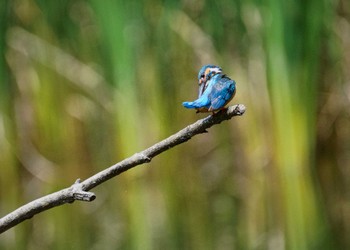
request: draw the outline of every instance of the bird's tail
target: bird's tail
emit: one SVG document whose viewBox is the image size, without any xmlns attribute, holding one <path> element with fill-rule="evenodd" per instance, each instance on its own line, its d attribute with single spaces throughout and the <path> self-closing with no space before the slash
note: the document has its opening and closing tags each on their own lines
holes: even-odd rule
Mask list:
<svg viewBox="0 0 350 250">
<path fill-rule="evenodd" d="M 209 102 L 208 98 L 206 98 L 202 96 L 201 98 L 196 100 L 192 102 L 183 102 L 183 106 L 190 109 L 195 109 L 202 108 L 206 107 L 209 103 Z"/>
<path fill-rule="evenodd" d="M 195 102 L 183 102 L 182 105 L 187 108 L 190 109 L 192 109 L 197 108 L 197 104 L 196 106 Z"/>
</svg>

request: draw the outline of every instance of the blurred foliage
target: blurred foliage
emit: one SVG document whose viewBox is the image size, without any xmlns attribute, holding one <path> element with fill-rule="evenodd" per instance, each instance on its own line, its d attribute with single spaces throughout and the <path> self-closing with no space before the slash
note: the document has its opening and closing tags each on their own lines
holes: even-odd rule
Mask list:
<svg viewBox="0 0 350 250">
<path fill-rule="evenodd" d="M 173 1 L 67 0 L 55 1 L 33 0 L 3 0 L 0 5 L 0 215 L 4 215 L 21 205 L 43 195 L 70 185 L 78 178 L 85 178 L 155 143 L 205 115 L 184 109 L 180 102 L 196 98 L 197 93 L 196 74 L 203 64 L 216 63 L 237 82 L 238 92 L 233 102 L 246 104 L 248 110 L 244 116 L 212 128 L 209 132 L 161 155 L 147 165 L 131 170 L 95 189 L 98 199 L 90 204 L 78 202 L 47 211 L 0 235 L 0 249 L 297 249 L 350 249 L 350 118 L 350 2 L 345 0 L 269 1 L 196 0 Z"/>
</svg>

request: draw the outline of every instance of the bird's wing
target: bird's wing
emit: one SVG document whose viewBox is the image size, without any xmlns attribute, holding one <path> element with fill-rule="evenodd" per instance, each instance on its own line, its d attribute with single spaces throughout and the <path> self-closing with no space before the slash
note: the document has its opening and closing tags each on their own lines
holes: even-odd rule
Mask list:
<svg viewBox="0 0 350 250">
<path fill-rule="evenodd" d="M 218 80 L 213 86 L 210 96 L 211 104 L 210 109 L 212 110 L 216 110 L 224 107 L 233 97 L 235 93 L 236 88 L 235 87 L 235 82 L 227 77 L 223 76 L 222 78 L 218 79 Z"/>
</svg>

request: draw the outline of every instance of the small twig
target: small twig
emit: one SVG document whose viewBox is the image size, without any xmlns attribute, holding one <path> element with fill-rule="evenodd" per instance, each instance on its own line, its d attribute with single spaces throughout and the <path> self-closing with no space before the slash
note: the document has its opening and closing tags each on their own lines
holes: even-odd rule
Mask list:
<svg viewBox="0 0 350 250">
<path fill-rule="evenodd" d="M 35 215 L 51 208 L 65 204 L 74 202 L 75 200 L 92 202 L 96 197 L 94 193 L 88 191 L 95 187 L 129 169 L 142 164 L 150 162 L 152 158 L 165 151 L 190 139 L 195 135 L 207 132 L 207 129 L 214 125 L 230 119 L 234 116 L 241 116 L 245 111 L 245 106 L 241 104 L 238 105 L 232 106 L 215 114 L 199 120 L 196 122 L 186 127 L 175 134 L 159 142 L 145 150 L 130 157 L 96 174 L 82 182 L 81 183 L 79 178 L 71 187 L 63 189 L 54 193 L 44 196 L 26 204 L 0 219 L 0 233 L 4 232 L 27 219 L 31 218 Z"/>
</svg>

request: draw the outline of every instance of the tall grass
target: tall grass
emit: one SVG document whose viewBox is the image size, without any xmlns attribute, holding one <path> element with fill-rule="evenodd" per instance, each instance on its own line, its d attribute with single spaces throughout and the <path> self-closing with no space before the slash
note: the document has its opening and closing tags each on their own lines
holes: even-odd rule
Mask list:
<svg viewBox="0 0 350 250">
<path fill-rule="evenodd" d="M 345 173 L 350 148 L 346 140 L 350 135 L 343 126 L 348 123 L 347 98 L 337 98 L 342 88 L 347 90 L 349 74 L 346 68 L 348 57 L 347 41 L 348 13 L 337 13 L 337 3 L 315 0 L 294 2 L 271 0 L 266 2 L 254 1 L 105 1 L 6 1 L 0 5 L 1 24 L 0 93 L 1 102 L 0 125 L 0 211 L 2 215 L 35 198 L 71 184 L 78 178 L 84 178 L 162 139 L 203 116 L 184 109 L 180 102 L 196 98 L 196 74 L 203 63 L 217 63 L 236 81 L 238 90 L 234 102 L 246 104 L 248 111 L 244 116 L 212 128 L 208 133 L 161 155 L 147 166 L 134 169 L 95 189 L 98 199 L 90 204 L 78 203 L 57 208 L 37 216 L 0 236 L 0 248 L 9 249 L 260 249 L 326 249 L 350 247 L 347 236 L 350 224 L 346 221 L 348 177 L 341 176 L 341 185 L 336 182 L 337 172 Z M 337 204 L 341 215 L 332 207 Z"/>
</svg>

